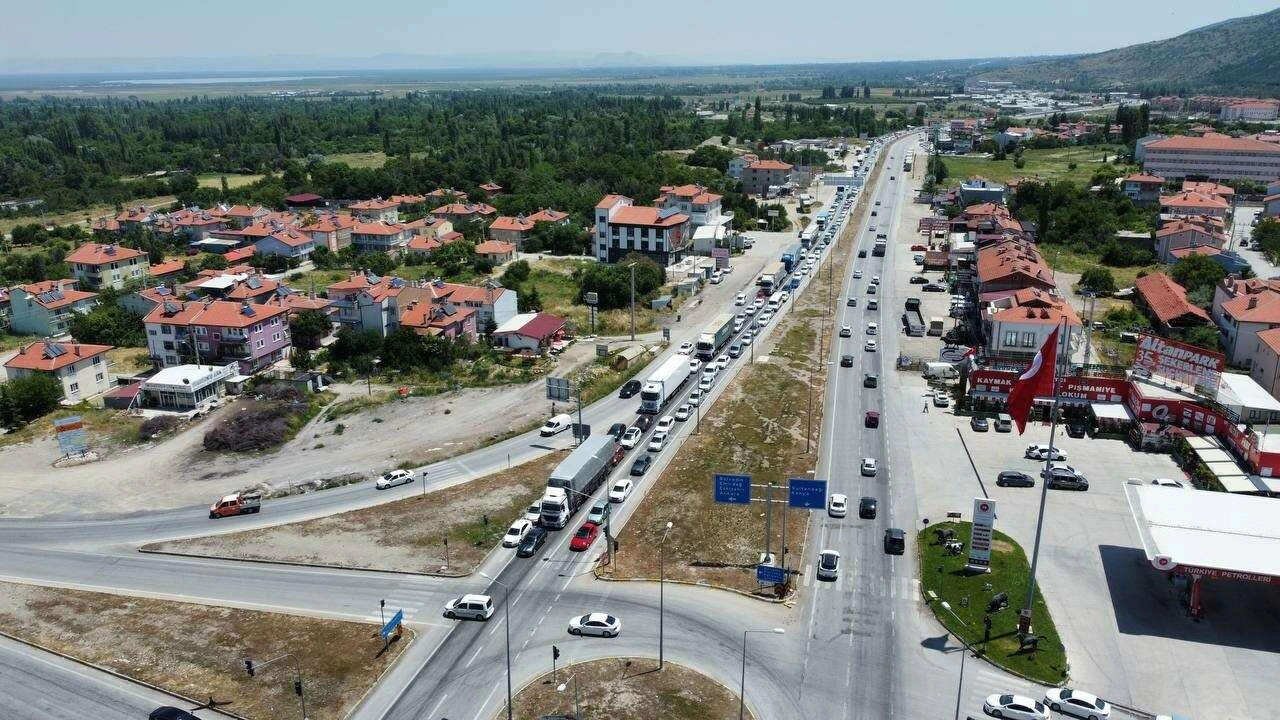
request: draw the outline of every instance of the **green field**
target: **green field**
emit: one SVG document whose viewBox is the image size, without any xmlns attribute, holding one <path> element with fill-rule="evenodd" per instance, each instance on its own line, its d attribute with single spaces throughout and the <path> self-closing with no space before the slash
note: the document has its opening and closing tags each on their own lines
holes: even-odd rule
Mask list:
<svg viewBox="0 0 1280 720">
<path fill-rule="evenodd" d="M 948 170 L 948 177 L 944 184 L 956 186 L 967 177 L 978 175 L 999 182 L 1007 182 L 1017 178 L 1037 178 L 1050 181 L 1067 180 L 1079 183 L 1087 183 L 1095 172 L 1102 164 L 1101 160 L 1104 153 L 1110 158 L 1114 158 L 1116 152 L 1109 146 L 1085 146 L 1045 149 L 1028 149 L 1023 152 L 1024 168 L 1015 167 L 1012 154 L 1000 162 L 981 155 L 947 156 L 941 157 Z M 1073 169 L 1069 166 L 1073 163 L 1077 166 Z"/>
<path fill-rule="evenodd" d="M 225 177 L 229 189 L 234 189 L 249 185 L 262 179 L 264 175 L 258 174 L 215 173 L 205 173 L 197 176 L 199 187 L 221 189 L 221 179 Z"/>
<path fill-rule="evenodd" d="M 386 163 L 387 155 L 382 152 L 356 152 L 325 155 L 326 162 L 343 163 L 353 168 L 380 168 Z"/>
</svg>

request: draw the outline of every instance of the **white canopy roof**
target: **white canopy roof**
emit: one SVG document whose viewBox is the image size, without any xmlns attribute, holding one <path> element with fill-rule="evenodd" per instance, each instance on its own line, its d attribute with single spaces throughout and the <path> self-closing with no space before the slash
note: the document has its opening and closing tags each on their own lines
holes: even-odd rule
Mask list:
<svg viewBox="0 0 1280 720">
<path fill-rule="evenodd" d="M 1158 569 L 1169 570 L 1181 565 L 1240 574 L 1280 577 L 1280 503 L 1274 498 L 1137 484 L 1124 484 L 1124 490 L 1148 560 Z"/>
<path fill-rule="evenodd" d="M 1260 385 L 1249 376 L 1235 373 L 1223 373 L 1217 395 L 1218 402 L 1229 407 L 1238 407 L 1275 412 L 1280 412 L 1280 401 L 1273 397 Z"/>
</svg>

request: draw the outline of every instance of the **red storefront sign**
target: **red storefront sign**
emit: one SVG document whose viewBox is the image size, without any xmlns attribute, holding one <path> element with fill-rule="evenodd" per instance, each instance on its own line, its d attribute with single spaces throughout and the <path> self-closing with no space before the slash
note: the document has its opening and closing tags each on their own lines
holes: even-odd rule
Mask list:
<svg viewBox="0 0 1280 720">
<path fill-rule="evenodd" d="M 1152 375 L 1167 378 L 1192 387 L 1204 387 L 1217 390 L 1225 360 L 1224 355 L 1195 346 L 1144 333 L 1139 335 L 1133 367 L 1147 372 Z"/>
<path fill-rule="evenodd" d="M 1091 402 L 1122 402 L 1127 395 L 1129 384 L 1127 380 L 1114 378 L 1073 377 L 1063 378 L 1058 385 L 1058 395 L 1064 398 L 1079 399 Z"/>
<path fill-rule="evenodd" d="M 1175 569 L 1186 574 L 1211 579 L 1239 580 L 1267 584 L 1280 584 L 1280 577 L 1263 574 L 1213 568 L 1177 564 Z"/>
<path fill-rule="evenodd" d="M 988 370 L 975 370 L 969 374 L 969 382 L 973 391 L 981 392 L 1007 394 L 1015 380 L 1019 377 L 1018 373 L 1010 371 Z"/>
</svg>

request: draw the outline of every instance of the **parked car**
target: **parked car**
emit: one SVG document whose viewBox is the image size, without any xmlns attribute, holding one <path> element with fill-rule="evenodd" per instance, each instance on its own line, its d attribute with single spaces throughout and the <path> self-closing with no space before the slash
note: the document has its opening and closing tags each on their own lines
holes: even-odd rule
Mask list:
<svg viewBox="0 0 1280 720">
<path fill-rule="evenodd" d="M 629 398 L 637 394 L 641 388 L 641 382 L 635 379 L 631 379 L 626 382 L 620 387 L 618 396 L 621 398 Z"/>
<path fill-rule="evenodd" d="M 884 539 L 884 549 L 886 553 L 901 555 L 905 553 L 905 531 L 899 528 L 890 528 L 885 530 Z"/>
<path fill-rule="evenodd" d="M 739 342 L 732 343 L 727 351 L 730 358 L 737 358 L 741 356 L 743 352 L 743 344 Z"/>
<path fill-rule="evenodd" d="M 540 527 L 534 527 L 525 536 L 517 548 L 516 555 L 519 557 L 531 557 L 545 544 L 548 534 L 544 528 Z"/>
<path fill-rule="evenodd" d="M 1086 424 L 1082 421 L 1073 421 L 1068 422 L 1066 431 L 1068 436 L 1074 438 L 1082 438 L 1086 437 L 1088 429 Z"/>
<path fill-rule="evenodd" d="M 997 486 L 1026 487 L 1033 487 L 1035 483 L 1034 478 L 1026 473 L 1018 471 L 1007 470 L 999 473 L 996 480 Z"/>
<path fill-rule="evenodd" d="M 944 390 L 933 393 L 932 402 L 935 407 L 945 408 L 950 406 L 950 399 Z"/>
<path fill-rule="evenodd" d="M 388 489 L 395 486 L 411 483 L 414 481 L 415 475 L 412 470 L 398 469 L 387 472 L 379 477 L 375 483 L 375 488 L 379 490 Z"/>
<path fill-rule="evenodd" d="M 998 718 L 1007 718 L 1011 720 L 1047 720 L 1049 714 L 1045 705 L 1039 702 L 1023 696 L 1005 693 L 989 695 L 984 703 L 983 709 L 985 714 Z"/>
<path fill-rule="evenodd" d="M 846 495 L 837 493 L 832 493 L 829 499 L 828 508 L 829 516 L 835 518 L 842 518 L 846 516 L 847 512 L 847 505 L 848 499 Z"/>
<path fill-rule="evenodd" d="M 1027 447 L 1024 453 L 1025 458 L 1044 461 L 1043 460 L 1050 459 L 1056 461 L 1063 461 L 1067 460 L 1067 454 L 1058 448 L 1051 448 L 1046 445 L 1034 444 Z"/>
<path fill-rule="evenodd" d="M 523 517 L 513 522 L 504 536 L 502 542 L 502 547 L 516 547 L 525 537 L 532 527 L 532 523 Z"/>
<path fill-rule="evenodd" d="M 1185 486 L 1183 482 L 1177 480 L 1166 478 L 1157 478 L 1152 480 L 1150 484 L 1155 486 L 1179 489 L 1185 489 Z"/>
<path fill-rule="evenodd" d="M 584 522 L 575 533 L 570 542 L 570 551 L 585 551 L 590 548 L 599 535 L 599 528 L 596 524 L 589 522 Z"/>
<path fill-rule="evenodd" d="M 201 720 L 199 717 L 185 710 L 171 706 L 161 706 L 152 711 L 148 716 L 148 720 Z"/>
<path fill-rule="evenodd" d="M 449 618 L 483 620 L 489 619 L 495 611 L 491 596 L 475 594 L 468 594 L 461 597 L 453 599 L 447 602 L 444 608 L 444 617 Z"/>
<path fill-rule="evenodd" d="M 817 568 L 817 578 L 820 580 L 837 580 L 839 574 L 840 556 L 839 552 L 831 549 L 825 549 L 820 552 Z"/>
<path fill-rule="evenodd" d="M 847 298 L 846 303 L 847 307 L 857 307 L 857 298 L 852 296 Z"/>
<path fill-rule="evenodd" d="M 913 276 L 909 279 L 909 284 L 918 284 L 922 285 L 930 283 L 926 277 L 917 275 Z"/>
<path fill-rule="evenodd" d="M 666 416 L 662 416 L 655 425 L 655 432 L 660 433 L 668 433 L 674 425 L 676 421 L 673 416 L 668 415 Z"/>
<path fill-rule="evenodd" d="M 621 503 L 627 499 L 633 490 L 634 484 L 630 479 L 623 478 L 616 481 L 613 485 L 608 494 L 608 498 L 610 502 Z"/>
<path fill-rule="evenodd" d="M 878 505 L 876 497 L 865 496 L 860 499 L 859 506 L 859 517 L 862 519 L 875 519 L 877 515 Z"/>
<path fill-rule="evenodd" d="M 738 292 L 735 298 L 735 305 L 742 306 L 746 304 L 746 296 L 744 292 Z"/>
<path fill-rule="evenodd" d="M 1044 702 L 1051 709 L 1058 712 L 1087 720 L 1104 720 L 1111 715 L 1111 706 L 1093 694 L 1066 687 L 1061 688 L 1051 688 L 1046 691 Z"/>
<path fill-rule="evenodd" d="M 653 455 L 643 454 L 636 458 L 631 467 L 630 471 L 630 475 L 635 476 L 643 476 L 651 466 L 653 462 Z"/>
<path fill-rule="evenodd" d="M 971 429 L 977 432 L 987 432 L 989 428 L 988 420 L 984 417 L 978 416 L 972 416 L 970 421 Z"/>
<path fill-rule="evenodd" d="M 620 633 L 621 624 L 619 619 L 606 613 L 590 613 L 585 615 L 578 616 L 571 619 L 568 626 L 568 633 L 574 635 L 589 635 L 607 638 L 615 637 Z"/>
<path fill-rule="evenodd" d="M 703 398 L 703 391 L 699 389 L 694 389 L 687 398 L 687 404 L 694 406 L 699 406 Z"/>
<path fill-rule="evenodd" d="M 647 447 L 647 451 L 653 453 L 661 452 L 665 448 L 668 438 L 667 433 L 662 431 L 656 431 L 651 437 Z"/>
<path fill-rule="evenodd" d="M 1051 466 L 1047 472 L 1042 470 L 1041 475 L 1049 489 L 1065 489 L 1087 491 L 1089 486 L 1087 478 L 1070 466 L 1063 465 L 1061 466 Z"/>
<path fill-rule="evenodd" d="M 685 355 L 689 355 L 693 350 L 693 343 L 689 341 L 686 341 L 681 343 L 678 349 L 678 354 Z M 636 381 L 637 383 L 640 381 Z"/>
<path fill-rule="evenodd" d="M 947 286 L 937 283 L 928 283 L 922 286 L 922 290 L 928 292 L 947 292 Z"/>
<path fill-rule="evenodd" d="M 878 301 L 873 298 L 868 300 L 867 305 L 865 309 L 873 311 L 878 309 Z"/>
</svg>

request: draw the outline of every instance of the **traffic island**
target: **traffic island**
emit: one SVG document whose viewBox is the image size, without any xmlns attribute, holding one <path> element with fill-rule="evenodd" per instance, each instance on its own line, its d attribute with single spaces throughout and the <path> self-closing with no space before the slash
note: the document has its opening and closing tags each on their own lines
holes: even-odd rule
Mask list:
<svg viewBox="0 0 1280 720">
<path fill-rule="evenodd" d="M 739 710 L 739 696 L 718 682 L 689 668 L 668 662 L 659 670 L 653 658 L 606 658 L 567 666 L 537 678 L 520 690 L 513 700 L 514 716 L 518 718 L 546 718 L 591 720 L 736 720 Z M 504 709 L 496 718 L 506 718 Z M 755 717 L 747 710 L 746 717 Z"/>
<path fill-rule="evenodd" d="M 969 644 L 976 652 L 998 666 L 1040 683 L 1059 686 L 1066 680 L 1068 668 L 1063 644 L 1039 589 L 1034 596 L 1032 638 L 1018 635 L 1018 612 L 1024 601 L 1029 579 L 1029 564 L 1021 547 L 1009 536 L 995 530 L 992 542 L 989 573 L 966 569 L 967 552 L 948 550 L 948 540 L 953 539 L 969 545 L 971 522 L 945 522 L 930 525 L 919 532 L 917 539 L 923 590 L 933 612 L 946 629 Z M 985 626 L 988 616 L 991 623 L 989 637 Z M 945 601 L 951 610 L 941 606 Z"/>
<path fill-rule="evenodd" d="M 301 703 L 295 692 L 295 668 L 292 657 L 267 666 L 266 662 L 291 653 L 297 661 L 309 720 L 337 720 L 346 716 L 412 640 L 408 629 L 399 640 L 384 644 L 376 625 L 31 585 L 0 583 L 0 629 L 17 639 L 187 698 L 231 703 L 218 708 L 252 720 L 298 717 Z M 257 665 L 254 678 L 248 675 L 243 662 L 248 658 Z"/>
<path fill-rule="evenodd" d="M 468 575 L 500 541 L 510 524 L 541 497 L 550 471 L 565 457 L 566 451 L 556 451 L 508 470 L 409 498 L 316 519 L 239 532 L 149 544 L 142 551 L 268 562 L 283 562 L 359 569 L 455 576 Z M 414 487 L 431 479 L 417 477 Z"/>
</svg>

